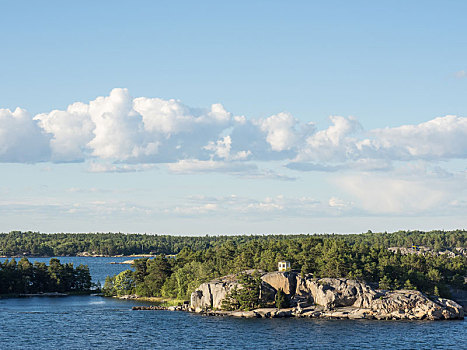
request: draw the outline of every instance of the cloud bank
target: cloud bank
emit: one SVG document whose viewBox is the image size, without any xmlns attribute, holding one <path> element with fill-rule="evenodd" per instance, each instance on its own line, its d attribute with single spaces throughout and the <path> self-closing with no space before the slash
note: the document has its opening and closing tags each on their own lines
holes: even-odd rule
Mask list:
<svg viewBox="0 0 467 350">
<path fill-rule="evenodd" d="M 99 97 L 87 103 L 77 102 L 72 104 L 65 110 L 55 110 L 33 116 L 21 108 L 14 110 L 0 109 L 0 162 L 32 163 L 39 162 L 92 162 L 91 171 L 112 171 L 116 172 L 137 171 L 152 168 L 147 164 L 169 163 L 169 171 L 181 173 L 204 172 L 248 172 L 257 169 L 256 162 L 280 161 L 290 169 L 301 171 L 335 171 L 340 169 L 385 170 L 391 168 L 392 161 L 408 161 L 419 160 L 434 161 L 467 158 L 467 118 L 450 115 L 436 118 L 420 124 L 370 130 L 366 131 L 355 117 L 331 116 L 329 128 L 318 130 L 312 122 L 304 123 L 285 111 L 266 118 L 258 119 L 232 115 L 219 103 L 206 108 L 195 108 L 185 105 L 178 100 L 141 97 L 132 98 L 127 89 L 118 88 L 111 91 L 109 96 Z"/>
</svg>

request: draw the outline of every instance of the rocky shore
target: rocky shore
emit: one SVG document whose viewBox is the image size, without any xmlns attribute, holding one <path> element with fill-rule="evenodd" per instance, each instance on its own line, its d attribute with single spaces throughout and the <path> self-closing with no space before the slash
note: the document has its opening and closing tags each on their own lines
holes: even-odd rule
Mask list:
<svg viewBox="0 0 467 350">
<path fill-rule="evenodd" d="M 161 310 L 178 311 L 182 311 L 182 310 L 181 308 L 177 307 L 170 307 L 155 305 L 150 305 L 148 306 L 134 306 L 133 305 L 132 310 L 137 310 L 141 311 L 146 310 Z M 184 311 L 189 311 L 187 310 L 183 310 Z"/>
<path fill-rule="evenodd" d="M 130 265 L 134 263 L 134 260 L 124 260 L 126 261 L 118 262 L 110 262 L 110 264 L 128 264 Z"/>
<path fill-rule="evenodd" d="M 399 290 L 391 291 L 376 289 L 364 282 L 339 278 L 327 278 L 317 279 L 309 275 L 302 276 L 293 272 L 278 272 L 266 273 L 262 272 L 261 277 L 261 294 L 265 303 L 272 302 L 277 291 L 281 289 L 286 293 L 293 307 L 285 309 L 264 308 L 248 311 L 220 311 L 222 301 L 233 288 L 242 288 L 237 279 L 237 275 L 226 276 L 201 285 L 191 296 L 190 306 L 185 309 L 189 311 L 210 315 L 231 316 L 236 317 L 255 318 L 298 317 L 344 319 L 425 320 L 464 319 L 464 308 L 454 301 L 438 297 L 428 296 L 418 291 L 410 290 Z"/>
</svg>

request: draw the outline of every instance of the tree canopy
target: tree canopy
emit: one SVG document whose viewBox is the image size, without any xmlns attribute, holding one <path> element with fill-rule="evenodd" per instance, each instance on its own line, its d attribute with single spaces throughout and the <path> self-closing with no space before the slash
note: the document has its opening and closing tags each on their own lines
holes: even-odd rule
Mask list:
<svg viewBox="0 0 467 350">
<path fill-rule="evenodd" d="M 467 275 L 467 256 L 462 256 L 409 254 L 405 255 L 387 250 L 390 245 L 429 244 L 443 244 L 445 248 L 465 247 L 466 231 L 454 231 L 450 232 L 426 233 L 415 232 L 387 234 L 337 235 L 258 236 L 242 240 L 237 236 L 209 245 L 202 249 L 193 249 L 189 246 L 180 250 L 174 259 L 161 255 L 154 259 L 137 260 L 134 265 L 133 279 L 135 284 L 130 292 L 145 296 L 161 296 L 188 300 L 191 293 L 202 283 L 218 277 L 251 269 L 260 269 L 266 271 L 275 271 L 279 260 L 290 260 L 293 269 L 305 274 L 310 273 L 317 277 L 342 277 L 370 282 L 383 289 L 417 289 L 428 293 L 449 296 L 449 287 L 466 288 L 463 277 Z M 109 281 L 107 290 L 112 295 L 112 281 Z"/>
<path fill-rule="evenodd" d="M 18 263 L 14 258 L 0 263 L 0 294 L 21 294 L 51 292 L 78 292 L 89 291 L 91 287 L 91 278 L 88 266 L 81 264 L 75 268 L 72 263 L 61 264 L 59 260 L 55 258 L 51 259 L 48 266 L 44 263 L 40 262 L 31 263 L 27 258 L 23 257 Z"/>
<path fill-rule="evenodd" d="M 260 242 L 269 241 L 273 243 L 282 241 L 293 242 L 316 241 L 336 240 L 345 242 L 352 245 L 382 246 L 380 247 L 423 245 L 438 250 L 456 247 L 467 247 L 467 230 L 455 230 L 453 231 L 432 231 L 428 232 L 414 231 L 400 231 L 392 233 L 372 233 L 340 235 L 329 234 L 273 235 L 199 236 L 183 236 L 115 233 L 63 233 L 45 234 L 37 232 L 28 232 L 14 231 L 7 233 L 0 233 L 0 256 L 74 256 L 83 252 L 93 254 L 110 256 L 115 255 L 149 254 L 149 253 L 170 255 L 179 253 L 182 249 L 187 248 L 193 251 L 203 251 L 210 248 L 222 246 L 227 254 L 232 254 L 237 246 L 250 242 Z"/>
</svg>

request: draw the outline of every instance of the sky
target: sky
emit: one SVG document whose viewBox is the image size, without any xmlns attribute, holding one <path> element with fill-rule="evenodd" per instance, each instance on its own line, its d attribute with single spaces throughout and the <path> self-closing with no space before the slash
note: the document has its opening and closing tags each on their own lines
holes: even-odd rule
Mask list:
<svg viewBox="0 0 467 350">
<path fill-rule="evenodd" d="M 372 231 L 467 229 L 467 3 L 463 1 L 234 1 L 0 1 L 0 233 L 15 230 L 49 232 L 129 232 L 188 235 L 294 233 L 354 233 Z"/>
</svg>

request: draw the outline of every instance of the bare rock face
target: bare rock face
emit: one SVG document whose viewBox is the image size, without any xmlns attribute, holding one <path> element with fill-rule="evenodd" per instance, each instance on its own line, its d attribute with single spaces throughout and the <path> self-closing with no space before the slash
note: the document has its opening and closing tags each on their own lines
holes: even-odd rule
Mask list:
<svg viewBox="0 0 467 350">
<path fill-rule="evenodd" d="M 222 305 L 222 302 L 226 297 L 229 292 L 235 288 L 241 289 L 243 287 L 238 282 L 238 275 L 234 274 L 232 275 L 228 275 L 200 285 L 191 295 L 190 306 L 194 309 L 220 309 Z M 242 273 L 252 274 L 256 272 L 263 274 L 265 273 L 260 270 L 247 270 Z M 265 286 L 262 291 L 266 295 L 270 295 L 272 291 Z"/>
<path fill-rule="evenodd" d="M 201 284 L 196 291 L 191 294 L 191 298 L 190 303 L 191 307 L 195 309 L 220 309 L 223 301 L 228 293 L 233 289 L 239 285 L 235 282 L 217 281 L 212 281 L 205 283 Z"/>
<path fill-rule="evenodd" d="M 449 312 L 451 316 L 457 314 L 462 316 L 460 317 L 464 317 L 464 310 L 463 306 L 459 304 L 452 300 L 443 298 L 438 298 L 434 301 L 443 307 Z"/>
<path fill-rule="evenodd" d="M 270 286 L 276 291 L 282 289 L 286 294 L 291 295 L 295 294 L 296 284 L 296 274 L 291 272 L 270 272 L 272 273 L 267 273 L 261 276 L 262 281 L 266 283 Z"/>
<path fill-rule="evenodd" d="M 304 298 L 309 297 L 315 304 L 324 306 L 328 308 L 351 306 L 362 308 L 369 308 L 377 292 L 371 288 L 368 284 L 352 280 L 332 278 L 313 279 L 309 276 L 302 278 L 297 275 L 297 281 L 296 296 Z"/>
<path fill-rule="evenodd" d="M 374 300 L 371 309 L 376 316 L 385 316 L 389 318 L 406 319 L 427 319 L 431 320 L 464 318 L 464 312 L 462 306 L 451 300 L 442 298 L 435 298 L 432 300 L 422 293 L 418 291 L 408 290 L 389 291 L 379 298 Z"/>
<path fill-rule="evenodd" d="M 375 290 L 368 283 L 340 278 L 325 278 L 317 279 L 309 275 L 303 277 L 293 272 L 273 272 L 271 273 L 262 273 L 261 295 L 263 300 L 272 304 L 276 291 L 282 289 L 297 305 L 293 314 L 289 310 L 283 314 L 276 309 L 263 309 L 254 313 L 241 313 L 235 316 L 244 317 L 287 317 L 291 316 L 302 317 L 319 317 L 356 319 L 363 318 L 390 319 L 427 319 L 431 320 L 448 319 L 464 319 L 464 311 L 461 305 L 451 300 L 442 298 L 430 298 L 418 291 L 410 290 L 399 290 L 393 291 Z M 201 284 L 197 290 L 191 294 L 191 308 L 195 310 L 220 309 L 224 298 L 233 288 L 242 288 L 238 281 L 238 275 L 229 275 L 210 282 Z M 316 306 L 319 310 L 302 311 L 301 306 L 303 299 Z M 245 273 L 252 273 L 251 269 Z"/>
</svg>

